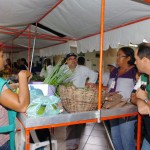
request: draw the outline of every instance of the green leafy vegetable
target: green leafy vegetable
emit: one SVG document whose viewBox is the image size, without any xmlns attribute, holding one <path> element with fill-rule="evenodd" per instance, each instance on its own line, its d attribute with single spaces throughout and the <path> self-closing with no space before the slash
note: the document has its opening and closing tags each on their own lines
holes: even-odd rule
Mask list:
<svg viewBox="0 0 150 150">
<path fill-rule="evenodd" d="M 44 78 L 39 76 L 40 75 L 33 75 L 31 79 L 31 81 L 44 81 Z"/>
<path fill-rule="evenodd" d="M 56 110 L 57 109 L 56 105 L 52 104 L 53 109 Z"/>
<path fill-rule="evenodd" d="M 38 115 L 42 115 L 44 113 L 46 106 L 45 105 L 41 105 L 38 111 L 37 112 Z"/>
<path fill-rule="evenodd" d="M 66 65 L 61 65 L 61 63 L 59 63 L 55 66 L 54 66 L 51 72 L 48 76 L 44 81 L 44 83 L 51 85 L 57 86 L 56 87 L 64 82 L 64 81 L 72 76 L 72 71 L 68 69 Z"/>
</svg>

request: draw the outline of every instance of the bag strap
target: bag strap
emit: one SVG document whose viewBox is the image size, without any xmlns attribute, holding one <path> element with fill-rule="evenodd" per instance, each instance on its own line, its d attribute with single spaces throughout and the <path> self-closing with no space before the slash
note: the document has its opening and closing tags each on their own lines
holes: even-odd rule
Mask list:
<svg viewBox="0 0 150 150">
<path fill-rule="evenodd" d="M 16 125 L 15 121 L 16 117 L 16 112 L 12 110 L 8 109 L 7 108 L 8 115 L 9 125 L 0 127 L 0 133 L 9 133 L 10 137 L 10 148 L 11 150 L 15 150 L 15 133 Z M 0 94 L 2 91 L 2 89 L 5 84 L 8 88 L 10 88 L 10 87 L 7 82 L 7 81 L 1 78 L 0 79 Z"/>
</svg>

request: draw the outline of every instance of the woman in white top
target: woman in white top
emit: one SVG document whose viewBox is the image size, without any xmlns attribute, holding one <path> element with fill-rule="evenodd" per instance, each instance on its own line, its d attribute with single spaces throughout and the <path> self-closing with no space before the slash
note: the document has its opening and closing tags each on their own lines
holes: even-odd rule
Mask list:
<svg viewBox="0 0 150 150">
<path fill-rule="evenodd" d="M 42 71 L 41 69 L 40 75 L 41 77 L 45 77 L 46 78 L 50 73 L 53 67 L 51 64 L 51 60 L 48 58 L 47 57 L 44 61 Z"/>
</svg>

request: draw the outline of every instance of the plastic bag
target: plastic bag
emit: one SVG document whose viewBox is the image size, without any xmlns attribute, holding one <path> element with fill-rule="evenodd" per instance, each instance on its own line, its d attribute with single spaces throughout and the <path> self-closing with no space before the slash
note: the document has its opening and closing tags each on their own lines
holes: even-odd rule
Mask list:
<svg viewBox="0 0 150 150">
<path fill-rule="evenodd" d="M 29 117 L 47 116 L 51 116 L 57 114 L 59 114 L 61 111 L 59 107 L 58 108 L 57 103 L 60 103 L 60 98 L 57 97 L 53 95 L 51 96 L 45 96 L 42 94 L 44 93 L 39 90 L 41 89 L 37 89 L 33 88 L 30 91 L 30 97 L 31 101 L 28 107 L 26 112 Z"/>
</svg>

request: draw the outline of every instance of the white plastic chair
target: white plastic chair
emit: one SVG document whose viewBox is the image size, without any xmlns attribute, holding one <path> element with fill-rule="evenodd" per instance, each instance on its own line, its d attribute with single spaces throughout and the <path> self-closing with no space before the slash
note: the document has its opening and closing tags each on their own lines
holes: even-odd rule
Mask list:
<svg viewBox="0 0 150 150">
<path fill-rule="evenodd" d="M 49 140 L 41 142 L 39 142 L 39 141 L 35 132 L 36 131 L 31 131 L 31 135 L 34 140 L 35 143 L 30 143 L 30 150 L 34 150 L 41 147 L 46 146 L 47 150 L 49 145 L 50 147 L 50 143 Z M 51 138 L 51 143 L 54 144 L 55 150 L 58 150 L 57 141 L 58 140 L 52 139 Z"/>
<path fill-rule="evenodd" d="M 31 143 L 30 146 L 30 150 L 34 150 L 40 147 L 45 146 L 47 147 L 43 148 L 46 150 L 50 148 L 48 148 L 49 145 L 49 141 L 45 141 L 43 142 L 35 143 Z M 58 150 L 57 144 L 57 140 L 53 140 L 51 141 L 53 145 L 54 143 L 55 150 Z"/>
<path fill-rule="evenodd" d="M 16 150 L 24 150 L 25 142 L 25 135 L 24 130 L 22 126 L 18 120 L 16 122 L 16 130 L 17 128 L 16 133 Z M 43 149 L 47 150 L 49 148 L 47 147 L 51 145 L 50 144 L 49 140 L 41 142 L 39 142 L 39 141 L 36 134 L 35 135 L 35 131 L 31 131 L 31 135 L 33 139 L 34 137 L 34 141 L 37 141 L 34 143 L 30 143 L 30 150 L 36 150 L 34 149 L 44 146 L 46 147 Z M 51 139 L 51 143 L 54 144 L 54 148 L 56 148 L 53 150 L 58 150 L 57 140 L 52 137 Z"/>
</svg>

